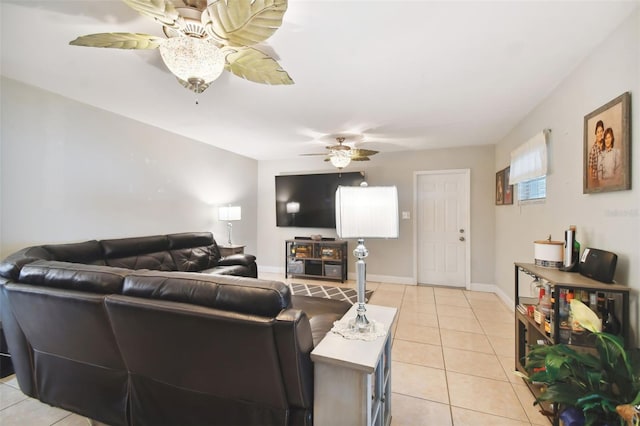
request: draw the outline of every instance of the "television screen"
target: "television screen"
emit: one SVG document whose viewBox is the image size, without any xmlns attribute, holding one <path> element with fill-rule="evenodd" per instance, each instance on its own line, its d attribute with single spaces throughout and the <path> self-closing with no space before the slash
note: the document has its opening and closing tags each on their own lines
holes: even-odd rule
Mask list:
<svg viewBox="0 0 640 426">
<path fill-rule="evenodd" d="M 339 185 L 346 186 L 357 186 L 364 181 L 364 172 L 359 172 L 295 175 L 287 175 L 275 176 L 276 202 L 276 219 L 278 227 L 301 227 L 324 228 L 335 228 L 335 193 Z"/>
</svg>

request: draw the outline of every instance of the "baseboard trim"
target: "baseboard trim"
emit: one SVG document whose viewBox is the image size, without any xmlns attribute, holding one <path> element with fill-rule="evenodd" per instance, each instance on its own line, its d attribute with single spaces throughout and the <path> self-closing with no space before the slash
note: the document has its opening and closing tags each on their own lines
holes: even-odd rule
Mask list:
<svg viewBox="0 0 640 426">
<path fill-rule="evenodd" d="M 470 290 L 475 291 L 484 292 L 488 292 L 496 294 L 499 298 L 506 306 L 510 311 L 514 312 L 514 302 L 512 298 L 508 295 L 498 286 L 493 284 L 475 283 L 470 283 Z"/>
</svg>

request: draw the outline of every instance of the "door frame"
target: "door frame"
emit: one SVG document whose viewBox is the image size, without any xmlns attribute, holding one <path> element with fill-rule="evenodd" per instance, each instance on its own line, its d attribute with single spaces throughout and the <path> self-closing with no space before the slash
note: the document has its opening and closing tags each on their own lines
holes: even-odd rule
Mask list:
<svg viewBox="0 0 640 426">
<path fill-rule="evenodd" d="M 413 244 L 413 280 L 418 286 L 418 262 L 417 243 L 419 230 L 417 221 L 418 205 L 418 176 L 425 175 L 463 174 L 465 178 L 464 181 L 466 196 L 466 207 L 467 211 L 466 218 L 466 222 L 464 225 L 466 242 L 465 251 L 465 281 L 464 285 L 466 290 L 470 290 L 471 286 L 470 274 L 471 272 L 471 234 L 470 221 L 471 210 L 470 205 L 471 201 L 470 192 L 470 169 L 447 169 L 443 170 L 419 171 L 414 171 L 413 175 L 413 213 L 414 221 Z"/>
</svg>

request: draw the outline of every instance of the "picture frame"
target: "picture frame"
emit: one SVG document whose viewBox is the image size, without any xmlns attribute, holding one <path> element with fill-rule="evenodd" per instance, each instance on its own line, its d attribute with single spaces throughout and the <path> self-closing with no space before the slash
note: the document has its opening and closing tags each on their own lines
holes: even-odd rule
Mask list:
<svg viewBox="0 0 640 426">
<path fill-rule="evenodd" d="M 514 190 L 514 185 L 509 185 L 510 171 L 510 166 L 504 169 L 504 175 L 503 173 L 504 179 L 503 186 L 504 190 L 503 205 L 512 205 L 514 196 L 513 192 Z"/>
<path fill-rule="evenodd" d="M 495 196 L 495 205 L 504 205 L 504 169 L 496 173 Z"/>
<path fill-rule="evenodd" d="M 631 108 L 630 92 L 626 92 L 595 110 L 584 117 L 583 154 L 583 194 L 606 192 L 631 189 L 631 149 L 630 145 L 631 139 Z"/>
<path fill-rule="evenodd" d="M 496 173 L 496 182 L 495 205 L 513 205 L 513 185 L 508 185 L 510 173 L 510 166 L 501 170 Z"/>
</svg>

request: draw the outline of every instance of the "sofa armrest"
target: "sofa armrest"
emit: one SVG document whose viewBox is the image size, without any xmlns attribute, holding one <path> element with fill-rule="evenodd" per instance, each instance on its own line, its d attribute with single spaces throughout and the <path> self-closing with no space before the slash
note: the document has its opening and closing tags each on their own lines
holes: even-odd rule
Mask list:
<svg viewBox="0 0 640 426">
<path fill-rule="evenodd" d="M 249 266 L 255 262 L 256 258 L 254 255 L 246 254 L 234 254 L 229 256 L 223 257 L 218 261 L 218 265 L 223 266 L 229 266 L 238 265 Z"/>
</svg>

